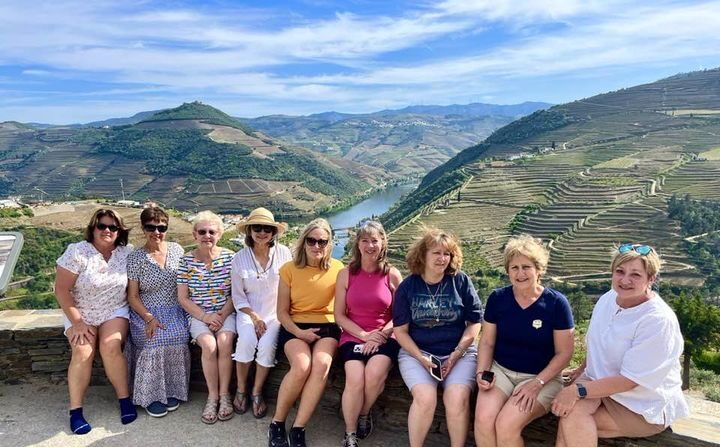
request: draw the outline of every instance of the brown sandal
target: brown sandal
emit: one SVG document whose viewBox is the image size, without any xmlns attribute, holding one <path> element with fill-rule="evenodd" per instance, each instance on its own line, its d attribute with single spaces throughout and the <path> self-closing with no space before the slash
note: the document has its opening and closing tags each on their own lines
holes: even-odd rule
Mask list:
<svg viewBox="0 0 720 447">
<path fill-rule="evenodd" d="M 253 414 L 255 418 L 259 419 L 265 417 L 268 409 L 262 394 L 258 394 L 256 395 L 252 395 L 253 410 Z"/>
<path fill-rule="evenodd" d="M 203 423 L 211 425 L 218 421 L 218 400 L 208 398 L 202 413 L 201 420 Z"/>
<path fill-rule="evenodd" d="M 217 416 L 220 421 L 226 421 L 230 419 L 234 416 L 234 411 L 232 399 L 229 394 L 220 395 L 219 405 L 218 416 Z"/>
<path fill-rule="evenodd" d="M 248 397 L 246 393 L 237 391 L 233 403 L 234 412 L 238 414 L 243 414 L 247 412 L 248 406 Z"/>
</svg>

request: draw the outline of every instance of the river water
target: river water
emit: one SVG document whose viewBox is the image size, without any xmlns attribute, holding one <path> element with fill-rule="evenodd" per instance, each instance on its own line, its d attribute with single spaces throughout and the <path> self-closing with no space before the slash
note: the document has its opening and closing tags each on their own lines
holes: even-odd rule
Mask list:
<svg viewBox="0 0 720 447">
<path fill-rule="evenodd" d="M 355 226 L 362 220 L 369 218 L 373 215 L 377 217 L 387 211 L 399 198 L 415 189 L 418 184 L 404 184 L 396 186 L 392 186 L 380 191 L 368 198 L 348 208 L 331 215 L 327 218 L 333 229 L 341 229 L 334 233 L 335 244 L 333 248 L 333 257 L 339 259 L 344 255 L 344 250 L 346 245 L 349 241 L 349 236 L 346 229 Z"/>
</svg>

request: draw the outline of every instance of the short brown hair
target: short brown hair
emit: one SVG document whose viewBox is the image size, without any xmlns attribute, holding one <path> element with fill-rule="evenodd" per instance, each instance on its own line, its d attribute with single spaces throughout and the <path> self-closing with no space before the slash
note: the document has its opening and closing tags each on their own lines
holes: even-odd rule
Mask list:
<svg viewBox="0 0 720 447">
<path fill-rule="evenodd" d="M 508 240 L 504 250 L 504 267 L 507 274 L 510 262 L 517 256 L 524 256 L 532 261 L 538 274 L 538 279 L 546 273 L 549 259 L 549 252 L 542 243 L 541 239 L 533 237 L 527 234 L 522 234 Z"/>
<path fill-rule="evenodd" d="M 119 228 L 117 237 L 114 242 L 114 246 L 127 246 L 130 228 L 126 227 L 122 218 L 115 210 L 100 208 L 94 212 L 85 230 L 85 241 L 92 243 L 94 238 L 94 231 L 97 224 L 99 223 L 100 219 L 107 216 L 113 219 Z"/>
<path fill-rule="evenodd" d="M 445 274 L 454 275 L 462 268 L 463 257 L 459 241 L 453 234 L 444 231 L 436 228 L 422 226 L 420 235 L 414 242 L 410 248 L 406 256 L 407 268 L 414 274 L 421 275 L 425 269 L 425 258 L 427 253 L 430 248 L 436 245 L 440 245 L 450 252 L 451 256 L 450 262 L 445 270 Z"/>
<path fill-rule="evenodd" d="M 305 250 L 305 239 L 309 233 L 319 228 L 325 231 L 328 235 L 328 244 L 326 247 L 326 252 L 320 262 L 318 267 L 324 270 L 328 270 L 330 266 L 330 262 L 332 253 L 333 237 L 331 226 L 324 218 L 317 218 L 308 223 L 301 232 L 294 246 L 293 260 L 295 265 L 301 268 L 307 267 L 307 256 Z"/>
<path fill-rule="evenodd" d="M 158 207 L 149 207 L 144 209 L 141 213 L 140 218 L 141 225 L 145 225 L 147 223 L 155 221 L 158 222 L 169 223 L 169 215 L 165 211 Z"/>
</svg>

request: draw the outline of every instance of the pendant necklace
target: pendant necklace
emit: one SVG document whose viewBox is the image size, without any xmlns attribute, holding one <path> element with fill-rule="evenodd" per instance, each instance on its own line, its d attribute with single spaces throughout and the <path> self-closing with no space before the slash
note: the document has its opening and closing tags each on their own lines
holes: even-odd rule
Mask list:
<svg viewBox="0 0 720 447">
<path fill-rule="evenodd" d="M 439 316 L 440 310 L 439 312 L 438 300 L 441 295 L 445 285 L 443 281 L 444 277 L 437 286 L 436 290 L 434 294 L 431 291 L 428 283 L 423 280 L 426 286 L 428 294 L 432 300 L 435 309 L 436 315 L 435 321 L 438 322 L 440 321 Z"/>
<path fill-rule="evenodd" d="M 259 270 L 258 267 L 259 263 L 255 257 L 254 252 L 250 250 L 252 255 L 253 261 L 253 265 L 255 269 L 256 273 L 256 279 L 260 279 L 262 275 L 264 277 L 266 273 L 272 266 L 274 261 L 274 257 L 275 253 L 273 251 L 273 254 L 266 268 Z"/>
</svg>

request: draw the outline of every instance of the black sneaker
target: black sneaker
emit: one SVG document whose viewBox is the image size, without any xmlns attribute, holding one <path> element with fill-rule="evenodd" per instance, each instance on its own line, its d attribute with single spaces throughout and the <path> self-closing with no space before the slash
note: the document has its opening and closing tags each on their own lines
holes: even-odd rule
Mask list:
<svg viewBox="0 0 720 447">
<path fill-rule="evenodd" d="M 269 426 L 268 433 L 269 447 L 288 447 L 287 436 L 285 426 L 285 422 L 272 421 Z"/>
<path fill-rule="evenodd" d="M 358 420 L 357 433 L 357 439 L 365 439 L 372 433 L 373 427 L 373 422 L 371 412 L 366 415 L 360 415 Z"/>
<path fill-rule="evenodd" d="M 291 447 L 306 447 L 305 436 L 305 427 L 292 427 L 289 433 L 288 440 Z"/>
<path fill-rule="evenodd" d="M 346 433 L 342 444 L 342 447 L 359 447 L 359 444 L 357 438 L 356 433 Z"/>
</svg>

